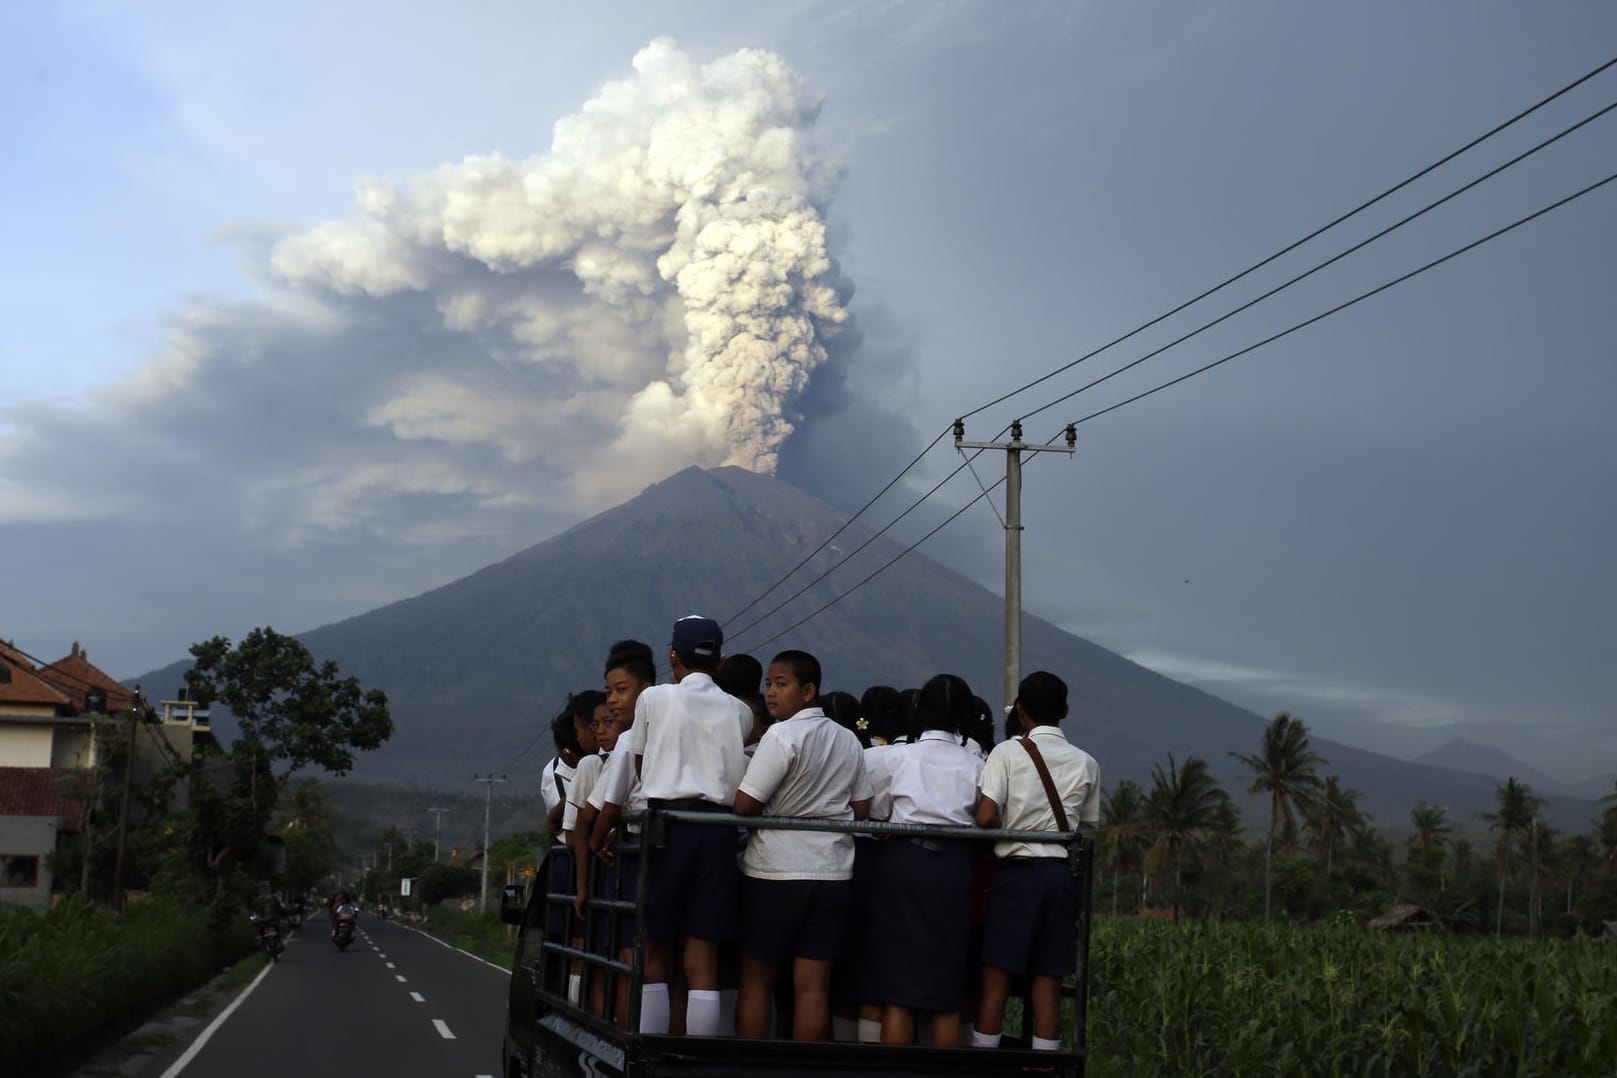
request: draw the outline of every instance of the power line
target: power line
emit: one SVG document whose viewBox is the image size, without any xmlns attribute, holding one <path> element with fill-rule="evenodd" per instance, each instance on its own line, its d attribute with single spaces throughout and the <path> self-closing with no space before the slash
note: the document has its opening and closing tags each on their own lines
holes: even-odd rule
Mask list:
<svg viewBox="0 0 1617 1078">
<path fill-rule="evenodd" d="M 1292 243 L 1159 316 L 1089 352 L 964 414 L 961 418 L 969 418 L 1045 382 L 1180 312 L 1269 264 L 1401 190 L 1556 100 L 1617 64 L 1617 56 L 1594 69 L 1408 177 Z"/>
<path fill-rule="evenodd" d="M 1389 226 L 1219 317 L 1116 369 L 1038 407 L 1020 417 L 1024 420 L 1037 415 L 1079 394 L 1129 370 L 1248 309 L 1358 251 L 1492 178 L 1617 108 L 1617 102 L 1613 102 L 1449 193 L 1433 201 Z"/>
<path fill-rule="evenodd" d="M 1055 377 L 1158 324 L 1253 273 L 1375 205 L 1536 112 L 1617 64 L 1614 57 L 1397 183 L 1286 246 L 1167 311 L 1079 357 L 962 414 L 960 418 L 970 418 Z M 725 621 L 734 621 L 774 592 L 818 555 L 910 472 L 949 433 L 945 428 L 871 498 L 811 552 Z M 849 559 L 845 558 L 816 579 L 816 583 Z M 739 632 L 745 632 L 763 619 L 755 619 Z M 915 508 L 918 502 L 900 516 L 906 515 Z"/>
<path fill-rule="evenodd" d="M 1307 327 L 1462 255 L 1617 180 L 1617 172 L 1604 178 L 1459 248 L 1316 315 L 1255 343 L 1162 384 L 1075 420 L 1075 424 L 1084 423 L 1178 384 Z"/>
</svg>

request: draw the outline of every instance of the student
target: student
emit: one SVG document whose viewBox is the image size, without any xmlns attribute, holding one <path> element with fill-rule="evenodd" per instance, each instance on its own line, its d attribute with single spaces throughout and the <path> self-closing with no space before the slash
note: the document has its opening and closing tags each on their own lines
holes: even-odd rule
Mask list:
<svg viewBox="0 0 1617 1078">
<path fill-rule="evenodd" d="M 572 780 L 577 764 L 586 754 L 581 748 L 569 697 L 568 705 L 551 720 L 551 733 L 558 754 L 543 768 L 540 779 L 540 791 L 546 811 L 546 831 L 554 839 L 559 835 L 562 814 L 567 800 L 567 789 Z"/>
<path fill-rule="evenodd" d="M 587 850 L 575 835 L 579 773 L 583 772 L 582 791 L 585 796 L 599 771 L 601 760 L 596 739 L 600 720 L 604 715 L 605 694 L 594 689 L 569 695 L 566 706 L 553 725 L 553 735 L 564 753 L 574 750 L 579 756 L 558 808 L 555 843 L 560 847 L 550 860 L 548 887 L 549 894 L 583 894 L 578 866 L 581 861 L 587 877 L 588 861 Z M 550 903 L 546 915 L 547 931 L 556 939 L 566 933 L 568 916 L 565 906 Z M 576 1004 L 581 997 L 582 969 L 575 962 L 568 977 L 568 999 Z M 578 921 L 566 942 L 576 947 L 582 945 L 582 925 Z"/>
<path fill-rule="evenodd" d="M 930 1012 L 932 1044 L 959 1045 L 961 1037 L 961 1010 L 966 994 L 966 959 L 970 930 L 971 850 L 967 844 L 920 837 L 891 839 L 882 859 L 871 929 L 871 961 L 884 1005 L 881 1042 L 906 1045 L 915 1041 L 916 1012 Z M 973 821 L 982 762 L 960 744 L 960 726 L 971 719 L 971 691 L 961 678 L 946 674 L 932 677 L 916 695 L 916 742 L 894 753 L 891 786 L 891 823 L 969 827 Z"/>
<path fill-rule="evenodd" d="M 974 753 L 981 760 L 985 760 L 994 743 L 995 730 L 993 712 L 987 703 L 980 696 L 972 696 L 971 717 L 962 727 L 961 734 L 963 745 Z"/>
<path fill-rule="evenodd" d="M 868 724 L 861 716 L 859 700 L 850 693 L 841 691 L 833 691 L 817 698 L 818 705 L 833 722 L 854 734 L 860 745 L 861 750 L 871 747 L 872 742 L 868 730 Z"/>
<path fill-rule="evenodd" d="M 719 672 L 715 676 L 715 681 L 725 692 L 742 699 L 760 693 L 764 675 L 764 668 L 757 658 L 748 653 L 724 656 Z"/>
<path fill-rule="evenodd" d="M 743 859 L 743 915 L 741 991 L 737 1011 L 737 1035 L 758 1038 L 769 1035 L 770 1000 L 779 968 L 789 963 L 795 996 L 792 1035 L 796 1040 L 826 1040 L 830 1032 L 829 985 L 833 961 L 841 950 L 843 925 L 847 914 L 854 857 L 851 834 L 759 829 L 750 837 Z M 774 722 L 764 735 L 734 798 L 737 814 L 836 820 L 864 819 L 870 804 L 858 738 L 829 718 L 816 703 L 822 674 L 818 661 L 806 652 L 790 650 L 776 654 L 768 669 L 765 696 Z"/>
<path fill-rule="evenodd" d="M 860 698 L 860 713 L 867 723 L 872 743 L 882 745 L 893 744 L 907 733 L 907 721 L 900 692 L 890 686 L 878 685 L 867 688 Z"/>
<path fill-rule="evenodd" d="M 674 684 L 646 688 L 638 697 L 627 738 L 649 807 L 691 812 L 728 812 L 747 767 L 743 743 L 754 722 L 748 705 L 721 690 L 711 676 L 720 666 L 723 634 L 714 620 L 693 614 L 674 622 L 668 654 Z M 694 1036 L 715 1036 L 722 1022 L 718 974 L 720 945 L 738 934 L 740 876 L 735 857 L 735 834 L 732 828 L 671 822 L 661 843 L 651 845 L 646 862 L 645 948 L 640 1033 L 665 1034 L 670 1026 L 669 982 L 675 945 L 684 942 L 683 965 L 689 987 L 685 1032 Z"/>
<path fill-rule="evenodd" d="M 1044 1050 L 1060 1049 L 1060 990 L 1062 978 L 1076 971 L 1078 884 L 1070 872 L 1067 848 L 1061 844 L 996 843 L 999 867 L 991 886 L 984 943 L 981 997 L 973 1046 L 998 1047 L 1012 976 L 1031 975 L 1032 1048 Z M 1067 685 L 1054 675 L 1040 670 L 1022 680 L 1013 710 L 1026 736 L 996 746 L 984 767 L 976 819 L 978 826 L 1049 832 L 1068 831 L 1078 823 L 1093 825 L 1099 823 L 1100 777 L 1095 759 L 1069 743 L 1057 724 L 1067 715 Z M 1046 772 L 1057 797 L 1051 798 L 1040 770 Z"/>
</svg>

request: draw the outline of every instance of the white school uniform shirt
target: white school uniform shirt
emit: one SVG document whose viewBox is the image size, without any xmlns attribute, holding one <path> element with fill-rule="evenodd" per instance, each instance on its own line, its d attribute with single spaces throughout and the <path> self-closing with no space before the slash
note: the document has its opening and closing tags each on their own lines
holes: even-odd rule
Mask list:
<svg viewBox="0 0 1617 1078">
<path fill-rule="evenodd" d="M 1001 806 L 1001 827 L 1013 830 L 1060 831 L 1043 784 L 1029 754 L 1015 739 L 996 745 L 985 764 L 981 778 L 981 793 Z M 1070 744 L 1058 726 L 1038 725 L 1029 734 L 1043 758 L 1059 794 L 1070 826 L 1076 828 L 1079 823 L 1097 825 L 1100 818 L 1100 777 L 1097 762 L 1087 753 Z M 998 842 L 994 848 L 998 857 L 1065 857 L 1068 850 L 1062 845 Z"/>
<path fill-rule="evenodd" d="M 721 690 L 707 673 L 690 672 L 677 683 L 647 687 L 636 700 L 634 724 L 627 733 L 630 751 L 641 758 L 640 777 L 647 800 L 677 800 L 698 799 L 722 806 L 732 806 L 734 794 L 747 768 L 743 745 L 754 719 L 749 705 Z"/>
<path fill-rule="evenodd" d="M 619 806 L 626 813 L 642 812 L 647 807 L 641 780 L 635 773 L 633 753 L 628 750 L 626 737 L 620 736 L 618 745 L 606 759 L 605 770 L 588 799 L 588 803 L 600 811 L 610 802 Z"/>
<path fill-rule="evenodd" d="M 863 761 L 867 777 L 871 785 L 871 803 L 868 819 L 875 821 L 889 821 L 892 809 L 891 785 L 893 772 L 900 754 L 907 751 L 907 746 L 894 743 L 883 745 L 875 745 L 863 750 Z"/>
<path fill-rule="evenodd" d="M 819 707 L 810 707 L 768 727 L 738 789 L 764 805 L 763 815 L 829 820 L 853 820 L 852 801 L 869 799 L 871 790 L 863 765 L 863 751 L 855 735 L 825 715 Z M 743 856 L 742 872 L 751 878 L 783 880 L 841 880 L 851 878 L 854 858 L 853 838 L 851 834 L 758 829 L 752 833 Z"/>
<path fill-rule="evenodd" d="M 569 787 L 568 798 L 562 819 L 562 831 L 569 832 L 575 830 L 580 809 L 589 801 L 593 791 L 600 785 L 600 779 L 606 760 L 604 754 L 597 753 L 584 758 L 576 767 L 573 779 Z"/>
<path fill-rule="evenodd" d="M 558 804 L 563 804 L 566 800 L 566 792 L 577 769 L 566 764 L 558 756 L 548 763 L 542 772 L 540 782 L 542 795 L 547 816 Z M 561 786 L 556 783 L 559 777 Z"/>
<path fill-rule="evenodd" d="M 888 819 L 893 823 L 959 826 L 973 826 L 976 797 L 983 764 L 975 754 L 961 745 L 958 736 L 945 731 L 929 730 L 921 733 L 917 741 L 894 754 L 890 782 L 891 809 Z"/>
</svg>

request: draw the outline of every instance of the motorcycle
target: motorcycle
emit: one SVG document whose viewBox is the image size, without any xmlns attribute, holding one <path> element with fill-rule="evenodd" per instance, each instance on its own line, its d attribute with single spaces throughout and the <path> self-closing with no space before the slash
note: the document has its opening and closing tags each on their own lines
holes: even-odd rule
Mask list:
<svg viewBox="0 0 1617 1078">
<path fill-rule="evenodd" d="M 249 916 L 258 933 L 260 942 L 272 963 L 277 962 L 284 946 L 279 926 L 274 918 L 262 917 L 256 913 Z"/>
<path fill-rule="evenodd" d="M 352 903 L 345 903 L 338 906 L 333 913 L 333 923 L 332 938 L 339 951 L 345 951 L 353 940 L 357 910 Z"/>
</svg>

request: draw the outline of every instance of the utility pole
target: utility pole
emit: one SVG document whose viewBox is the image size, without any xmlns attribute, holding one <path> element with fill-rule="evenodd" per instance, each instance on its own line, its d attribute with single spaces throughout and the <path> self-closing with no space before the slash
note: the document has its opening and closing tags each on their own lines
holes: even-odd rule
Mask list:
<svg viewBox="0 0 1617 1078">
<path fill-rule="evenodd" d="M 443 814 L 451 810 L 447 808 L 431 807 L 426 810 L 435 815 L 434 844 L 434 863 L 439 861 L 439 845 L 441 833 L 441 819 Z"/>
<path fill-rule="evenodd" d="M 390 873 L 392 869 L 392 853 L 395 843 L 389 842 L 383 844 L 387 851 L 387 863 L 386 868 Z"/>
<path fill-rule="evenodd" d="M 483 845 L 479 911 L 480 915 L 486 911 L 488 884 L 490 828 L 490 814 L 493 784 L 506 781 L 506 776 L 503 774 L 496 776 L 491 773 L 487 775 L 474 775 L 474 781 L 484 783 L 486 787 L 484 839 Z"/>
<path fill-rule="evenodd" d="M 1000 450 L 1006 452 L 1006 510 L 1003 523 L 1006 537 L 1004 697 L 1007 714 L 1015 700 L 1021 678 L 1021 512 L 1022 454 L 1044 452 L 1075 453 L 1076 437 L 1075 424 L 1068 424 L 1065 430 L 1066 446 L 1032 445 L 1023 442 L 1021 420 L 1013 421 L 1010 428 L 1011 439 L 1008 443 L 964 442 L 964 421 L 958 418 L 954 425 L 954 444 L 957 449 Z"/>
<path fill-rule="evenodd" d="M 122 783 L 123 783 L 116 850 L 112 895 L 113 909 L 123 909 L 123 883 L 127 833 L 131 805 L 132 777 L 135 748 L 136 725 L 142 701 L 140 688 L 137 684 L 133 693 L 127 726 L 127 740 Z"/>
</svg>

